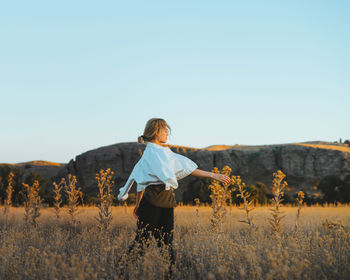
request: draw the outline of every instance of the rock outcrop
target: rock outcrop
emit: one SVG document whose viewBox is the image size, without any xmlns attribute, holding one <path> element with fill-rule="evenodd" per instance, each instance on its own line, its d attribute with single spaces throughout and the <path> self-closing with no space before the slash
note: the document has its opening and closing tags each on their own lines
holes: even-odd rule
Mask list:
<svg viewBox="0 0 350 280">
<path fill-rule="evenodd" d="M 210 171 L 215 167 L 221 168 L 227 165 L 232 169 L 232 175 L 240 175 L 244 182 L 250 184 L 261 182 L 269 186 L 273 178 L 272 173 L 281 170 L 286 174 L 286 180 L 290 188 L 309 189 L 324 177 L 328 175 L 336 175 L 342 179 L 350 173 L 350 148 L 343 145 L 337 145 L 326 142 L 310 142 L 306 143 L 298 143 L 274 145 L 248 146 L 237 145 L 233 146 L 212 146 L 201 149 L 168 145 L 174 152 L 184 155 L 196 162 L 200 169 Z M 114 178 L 115 183 L 114 194 L 118 194 L 118 189 L 124 185 L 134 166 L 142 155 L 146 145 L 133 142 L 128 142 L 103 147 L 83 153 L 61 168 L 56 176 L 52 177 L 50 181 L 56 181 L 70 173 L 76 175 L 79 184 L 85 192 L 92 195 L 97 192 L 95 174 L 101 169 L 111 168 L 115 173 Z M 192 176 L 188 176 L 179 181 L 179 187 L 176 191 L 177 199 L 181 201 L 183 191 L 190 186 L 197 178 Z M 136 183 L 130 191 L 135 193 Z"/>
</svg>

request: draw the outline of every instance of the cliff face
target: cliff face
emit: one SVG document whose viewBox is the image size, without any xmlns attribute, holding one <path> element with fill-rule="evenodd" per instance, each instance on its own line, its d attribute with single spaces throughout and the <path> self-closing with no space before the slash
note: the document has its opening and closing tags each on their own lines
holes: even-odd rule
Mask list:
<svg viewBox="0 0 350 280">
<path fill-rule="evenodd" d="M 309 189 L 324 177 L 328 175 L 338 175 L 341 179 L 350 174 L 350 148 L 336 146 L 329 143 L 304 144 L 303 143 L 290 144 L 253 146 L 213 146 L 203 149 L 199 149 L 176 146 L 168 146 L 175 152 L 186 156 L 196 162 L 200 169 L 210 171 L 215 167 L 221 168 L 227 164 L 232 170 L 232 175 L 240 175 L 244 182 L 249 183 L 263 182 L 270 187 L 273 177 L 272 173 L 280 169 L 286 174 L 286 180 L 290 188 Z M 83 153 L 72 160 L 58 172 L 57 176 L 50 179 L 56 181 L 69 173 L 77 175 L 78 183 L 86 193 L 93 194 L 97 191 L 95 175 L 101 169 L 111 168 L 115 173 L 115 186 L 114 193 L 118 195 L 118 189 L 124 185 L 134 166 L 140 158 L 146 145 L 133 142 L 112 145 L 103 147 Z M 177 198 L 181 201 L 183 191 L 191 185 L 197 178 L 192 176 L 188 176 L 179 181 L 179 187 L 176 191 Z M 131 192 L 135 192 L 135 183 Z"/>
</svg>

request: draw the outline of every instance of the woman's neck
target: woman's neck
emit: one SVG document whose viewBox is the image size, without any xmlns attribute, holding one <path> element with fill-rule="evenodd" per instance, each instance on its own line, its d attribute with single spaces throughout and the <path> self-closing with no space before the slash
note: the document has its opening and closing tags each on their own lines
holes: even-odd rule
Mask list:
<svg viewBox="0 0 350 280">
<path fill-rule="evenodd" d="M 151 140 L 150 142 L 154 144 L 156 144 L 160 146 L 163 146 L 163 143 L 159 142 L 161 141 L 155 140 Z"/>
</svg>

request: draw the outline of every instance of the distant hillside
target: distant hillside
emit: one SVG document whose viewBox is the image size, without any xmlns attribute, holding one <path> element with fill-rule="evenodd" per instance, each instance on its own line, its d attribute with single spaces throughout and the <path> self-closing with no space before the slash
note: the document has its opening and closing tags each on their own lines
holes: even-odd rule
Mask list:
<svg viewBox="0 0 350 280">
<path fill-rule="evenodd" d="M 296 145 L 301 145 L 315 148 L 324 149 L 328 149 L 341 151 L 346 152 L 350 152 L 350 148 L 348 145 L 344 144 L 337 144 L 322 142 L 318 142 L 320 143 L 296 143 Z"/>
<path fill-rule="evenodd" d="M 0 165 L 4 165 L 19 166 L 61 166 L 65 165 L 65 164 L 53 162 L 40 160 L 36 160 L 38 161 L 31 161 L 19 163 L 13 163 L 15 164 L 7 163 L 0 163 Z"/>
<path fill-rule="evenodd" d="M 23 176 L 26 177 L 32 172 L 36 172 L 40 174 L 44 177 L 48 179 L 49 179 L 57 175 L 58 171 L 66 166 L 66 164 L 62 163 L 58 163 L 40 160 L 36 160 L 38 161 L 31 161 L 19 163 L 11 164 L 4 163 L 0 163 L 0 167 L 3 166 L 15 167 L 21 169 L 23 172 Z"/>
<path fill-rule="evenodd" d="M 213 145 L 203 148 L 195 148 L 176 145 L 168 145 L 172 151 L 186 156 L 196 162 L 201 170 L 211 171 L 215 166 L 220 169 L 226 165 L 230 166 L 232 170 L 232 175 L 239 175 L 248 184 L 263 183 L 267 186 L 271 185 L 273 177 L 272 173 L 279 169 L 286 173 L 289 191 L 293 193 L 297 190 L 303 189 L 311 193 L 315 192 L 315 187 L 325 176 L 333 175 L 343 179 L 350 174 L 350 148 L 345 144 L 339 144 L 321 141 L 266 145 Z M 95 174 L 101 169 L 111 168 L 115 173 L 115 184 L 114 193 L 118 194 L 118 189 L 124 185 L 134 166 L 142 155 L 145 145 L 134 142 L 125 142 L 97 148 L 78 155 L 68 163 L 56 163 L 39 160 L 14 164 L 0 164 L 17 167 L 24 171 L 25 176 L 34 171 L 49 179 L 50 186 L 53 181 L 57 182 L 69 173 L 77 176 L 79 187 L 80 185 L 86 194 L 96 195 L 96 185 Z M 181 201 L 183 192 L 191 188 L 199 179 L 191 175 L 179 181 L 180 186 L 176 191 L 177 198 Z M 135 183 L 131 191 L 135 193 Z"/>
<path fill-rule="evenodd" d="M 277 146 L 286 145 L 302 145 L 311 147 L 316 148 L 330 149 L 342 151 L 346 152 L 350 152 L 350 148 L 348 144 L 344 144 L 334 143 L 322 141 L 312 141 L 308 142 L 293 143 L 283 144 L 277 144 Z M 268 145 L 255 145 L 257 146 L 251 145 L 212 145 L 201 149 L 204 150 L 217 151 L 221 150 L 225 150 L 233 148 L 246 149 L 255 149 L 261 147 L 272 146 L 276 146 L 276 144 L 272 144 Z"/>
</svg>

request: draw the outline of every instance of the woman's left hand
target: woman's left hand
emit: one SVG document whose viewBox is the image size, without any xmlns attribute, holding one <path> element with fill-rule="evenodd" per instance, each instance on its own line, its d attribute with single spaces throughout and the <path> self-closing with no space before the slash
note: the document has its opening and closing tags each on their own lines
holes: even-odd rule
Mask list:
<svg viewBox="0 0 350 280">
<path fill-rule="evenodd" d="M 138 205 L 136 205 L 133 211 L 133 216 L 136 218 L 134 219 L 138 219 L 137 211 L 138 209 Z"/>
<path fill-rule="evenodd" d="M 214 175 L 214 179 L 219 181 L 225 184 L 227 184 L 231 182 L 230 176 L 229 178 L 228 176 L 223 174 L 219 174 L 215 173 Z"/>
</svg>

